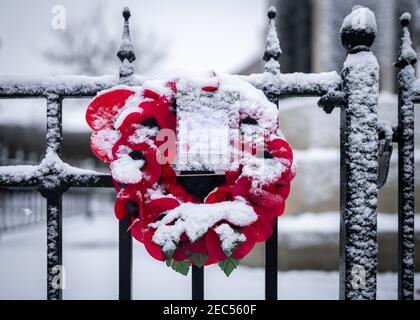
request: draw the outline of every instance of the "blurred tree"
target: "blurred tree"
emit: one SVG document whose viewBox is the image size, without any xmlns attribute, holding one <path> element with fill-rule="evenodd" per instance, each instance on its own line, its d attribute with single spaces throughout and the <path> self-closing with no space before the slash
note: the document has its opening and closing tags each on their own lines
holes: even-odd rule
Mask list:
<svg viewBox="0 0 420 320">
<path fill-rule="evenodd" d="M 107 22 L 105 14 L 106 8 L 103 3 L 98 3 L 89 10 L 85 10 L 88 14 L 71 23 L 68 22 L 65 30 L 53 30 L 51 44 L 43 53 L 46 59 L 54 63 L 60 64 L 70 73 L 93 75 L 99 75 L 118 72 L 118 61 L 116 54 L 121 41 L 122 24 L 123 20 L 113 23 Z M 136 59 L 134 66 L 136 73 L 143 74 L 152 71 L 165 56 L 167 52 L 167 45 L 151 34 L 142 37 L 134 38 L 133 35 L 137 33 L 130 24 L 132 41 L 135 49 Z"/>
</svg>

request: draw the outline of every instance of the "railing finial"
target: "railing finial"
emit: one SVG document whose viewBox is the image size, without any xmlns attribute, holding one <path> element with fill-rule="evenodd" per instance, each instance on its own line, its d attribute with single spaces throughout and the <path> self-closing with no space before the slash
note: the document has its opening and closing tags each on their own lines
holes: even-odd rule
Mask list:
<svg viewBox="0 0 420 320">
<path fill-rule="evenodd" d="M 340 31 L 342 44 L 345 49 L 350 53 L 356 53 L 362 51 L 370 51 L 370 47 L 373 45 L 377 32 L 377 26 L 375 14 L 368 8 L 360 6 L 355 6 L 350 14 L 345 18 Z"/>
<path fill-rule="evenodd" d="M 269 25 L 266 40 L 264 57 L 263 58 L 266 63 L 265 67 L 265 71 L 275 74 L 280 73 L 280 64 L 278 61 L 282 53 L 277 33 L 275 21 L 276 13 L 276 8 L 273 6 L 268 9 L 267 13 L 269 20 Z"/>
<path fill-rule="evenodd" d="M 124 23 L 122 38 L 122 41 L 119 49 L 117 55 L 120 60 L 122 64 L 120 67 L 120 76 L 121 78 L 130 76 L 134 73 L 134 69 L 131 63 L 136 59 L 135 53 L 134 51 L 134 47 L 131 41 L 130 35 L 129 24 L 129 19 L 131 15 L 129 8 L 125 7 L 123 11 Z"/>
<path fill-rule="evenodd" d="M 416 64 L 417 60 L 417 52 L 413 49 L 412 44 L 411 35 L 409 29 L 409 25 L 411 21 L 411 14 L 407 12 L 400 17 L 400 21 L 403 31 L 399 53 L 397 58 L 396 67 L 402 69 L 407 66 Z"/>
</svg>

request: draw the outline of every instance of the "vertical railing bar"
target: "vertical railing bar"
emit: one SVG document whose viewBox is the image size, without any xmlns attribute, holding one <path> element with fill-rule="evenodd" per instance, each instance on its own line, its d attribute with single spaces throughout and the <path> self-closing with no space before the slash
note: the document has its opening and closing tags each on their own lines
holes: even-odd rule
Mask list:
<svg viewBox="0 0 420 320">
<path fill-rule="evenodd" d="M 278 219 L 276 219 L 273 228 L 273 235 L 266 241 L 265 248 L 265 300 L 278 300 Z M 265 72 L 275 75 L 280 75 L 281 72 L 279 60 L 282 54 L 280 44 L 277 33 L 275 20 L 276 16 L 276 7 L 270 7 L 267 13 L 269 23 L 265 47 L 264 57 L 263 58 L 266 63 L 265 66 Z M 278 95 L 273 95 L 272 93 L 266 92 L 265 94 L 270 101 L 278 107 L 280 98 Z"/>
<path fill-rule="evenodd" d="M 192 290 L 192 300 L 199 301 L 204 300 L 204 267 L 200 268 L 196 266 L 192 266 L 192 276 L 191 280 Z"/>
<path fill-rule="evenodd" d="M 412 87 L 416 79 L 414 65 L 417 61 L 417 55 L 412 47 L 411 36 L 408 28 L 411 16 L 405 13 L 400 20 L 403 29 L 401 49 L 397 61 L 396 66 L 401 70 L 398 74 L 398 185 L 398 296 L 399 300 L 414 300 L 414 271 L 415 235 L 414 226 L 415 194 L 414 177 L 415 161 L 414 154 L 415 150 L 414 141 L 414 103 L 412 93 Z"/>
<path fill-rule="evenodd" d="M 47 200 L 47 298 L 50 300 L 62 300 L 61 278 L 62 258 L 62 202 L 61 191 L 54 189 L 46 189 L 44 185 L 45 181 L 41 181 L 40 192 Z M 60 156 L 62 147 L 62 98 L 56 95 L 51 95 L 47 97 L 47 117 L 46 146 L 46 156 L 53 154 Z M 47 174 L 53 174 L 51 171 Z"/>
<path fill-rule="evenodd" d="M 273 228 L 273 234 L 270 238 L 266 243 L 265 250 L 265 300 L 278 300 L 278 230 L 278 221 L 277 219 Z"/>
<path fill-rule="evenodd" d="M 63 264 L 62 255 L 62 196 L 51 197 L 47 198 L 47 275 L 48 273 L 47 280 L 48 300 L 61 300 L 62 296 L 61 281 L 60 277 L 62 270 L 60 269 Z"/>
<path fill-rule="evenodd" d="M 130 225 L 130 217 L 128 217 L 123 220 L 119 222 L 119 300 L 132 300 L 132 238 L 130 232 L 128 232 Z"/>
<path fill-rule="evenodd" d="M 132 300 L 132 274 L 133 262 L 132 241 L 132 237 L 129 231 L 131 223 L 131 217 L 136 217 L 137 212 L 131 212 L 132 208 L 127 208 L 129 215 L 123 220 L 119 222 L 119 300 Z M 131 14 L 128 8 L 125 7 L 122 14 L 124 19 L 122 39 L 121 45 L 117 53 L 117 55 L 121 62 L 119 73 L 121 84 L 127 79 L 131 77 L 134 71 L 132 64 L 132 62 L 136 59 L 133 46 L 130 39 L 129 20 Z"/>
</svg>

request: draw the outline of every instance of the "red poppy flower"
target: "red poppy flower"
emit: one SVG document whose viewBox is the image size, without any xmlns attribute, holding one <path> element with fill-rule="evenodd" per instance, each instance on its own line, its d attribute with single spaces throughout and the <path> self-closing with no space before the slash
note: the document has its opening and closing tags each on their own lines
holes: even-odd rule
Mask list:
<svg viewBox="0 0 420 320">
<path fill-rule="evenodd" d="M 86 114 L 86 120 L 88 124 L 92 129 L 96 131 L 101 130 L 105 128 L 112 128 L 113 126 L 114 117 L 118 114 L 119 110 L 124 106 L 127 100 L 130 96 L 134 95 L 134 91 L 123 89 L 116 89 L 102 94 L 94 98 L 92 102 L 88 106 Z"/>
<path fill-rule="evenodd" d="M 118 220 L 122 220 L 128 216 L 127 205 L 129 201 L 137 203 L 138 207 L 138 216 L 140 217 L 142 214 L 142 197 L 141 193 L 131 186 L 129 186 L 129 187 L 121 189 L 122 190 L 118 193 L 116 203 L 115 201 L 114 208 L 115 214 Z"/>
<path fill-rule="evenodd" d="M 121 154 L 127 154 L 134 159 L 139 160 L 139 159 L 144 160 L 145 163 L 141 169 L 142 174 L 143 172 L 144 178 L 138 183 L 136 183 L 142 192 L 144 192 L 150 187 L 154 185 L 160 179 L 162 170 L 161 165 L 158 163 L 155 149 L 146 143 L 136 144 L 130 143 L 123 138 L 121 138 L 114 146 L 112 151 L 114 159 L 118 159 Z M 125 184 L 125 181 L 116 181 Z"/>
<path fill-rule="evenodd" d="M 129 137 L 133 135 L 133 134 L 143 123 L 149 119 L 155 119 L 155 114 L 156 102 L 152 101 L 142 101 L 139 106 L 139 110 L 134 111 L 126 116 L 122 123 L 118 129 L 126 140 L 129 140 Z"/>
</svg>

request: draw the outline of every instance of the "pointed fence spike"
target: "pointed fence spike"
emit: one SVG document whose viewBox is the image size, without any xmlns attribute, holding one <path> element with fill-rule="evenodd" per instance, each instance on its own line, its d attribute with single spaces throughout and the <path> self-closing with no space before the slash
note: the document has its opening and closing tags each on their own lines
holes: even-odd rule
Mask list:
<svg viewBox="0 0 420 320">
<path fill-rule="evenodd" d="M 400 48 L 396 64 L 398 68 L 402 69 L 407 66 L 416 64 L 417 60 L 417 54 L 413 47 L 412 42 L 411 35 L 409 27 L 411 20 L 411 13 L 404 13 L 400 18 L 400 22 L 402 27 L 403 33 L 402 35 Z"/>
<path fill-rule="evenodd" d="M 125 7 L 123 11 L 124 23 L 122 38 L 122 41 L 118 51 L 117 55 L 121 62 L 120 71 L 120 77 L 128 77 L 134 73 L 134 69 L 132 65 L 136 58 L 133 45 L 131 41 L 130 34 L 129 23 L 129 19 L 131 15 L 129 8 Z"/>
<path fill-rule="evenodd" d="M 267 72 L 276 73 L 280 73 L 280 65 L 278 61 L 282 53 L 277 33 L 275 20 L 276 16 L 276 8 L 273 6 L 268 9 L 267 15 L 269 19 L 269 23 L 267 35 L 266 40 L 264 57 L 263 58 L 266 62 L 265 69 Z"/>
</svg>

